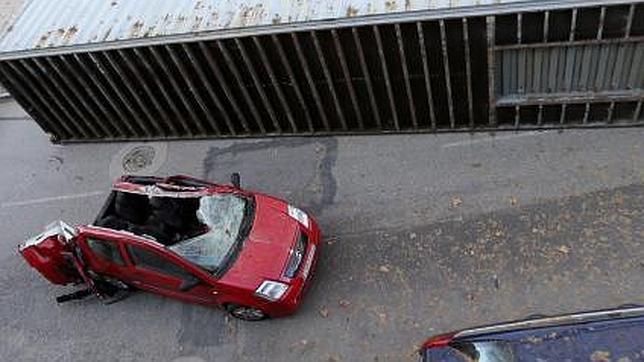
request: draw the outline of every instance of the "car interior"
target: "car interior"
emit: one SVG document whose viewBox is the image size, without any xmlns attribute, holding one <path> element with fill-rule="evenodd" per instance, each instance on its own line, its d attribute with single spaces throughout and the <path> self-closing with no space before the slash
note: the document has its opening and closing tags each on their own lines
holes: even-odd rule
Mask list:
<svg viewBox="0 0 644 362">
<path fill-rule="evenodd" d="M 197 211 L 199 207 L 199 197 L 185 197 L 181 198 L 169 197 L 151 197 L 141 194 L 118 191 L 113 191 L 102 211 L 97 218 L 94 225 L 111 229 L 128 231 L 140 236 L 147 235 L 153 237 L 163 245 L 172 245 L 178 242 L 206 232 L 208 227 L 201 223 L 197 217 Z"/>
</svg>

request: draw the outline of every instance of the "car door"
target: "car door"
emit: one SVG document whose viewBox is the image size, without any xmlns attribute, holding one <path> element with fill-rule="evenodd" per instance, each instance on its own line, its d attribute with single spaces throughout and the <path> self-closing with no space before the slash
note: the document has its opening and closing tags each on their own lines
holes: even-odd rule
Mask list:
<svg viewBox="0 0 644 362">
<path fill-rule="evenodd" d="M 217 303 L 218 294 L 214 287 L 204 278 L 189 270 L 190 268 L 182 265 L 164 251 L 158 250 L 146 245 L 132 242 L 125 242 L 125 249 L 132 264 L 127 282 L 139 288 L 173 298 L 189 302 L 211 305 Z"/>
<path fill-rule="evenodd" d="M 84 258 L 88 265 L 89 269 L 101 275 L 107 275 L 122 280 L 124 276 L 128 274 L 128 268 L 122 250 L 119 239 L 109 235 L 101 234 L 85 233 L 80 236 L 80 243 Z"/>
</svg>

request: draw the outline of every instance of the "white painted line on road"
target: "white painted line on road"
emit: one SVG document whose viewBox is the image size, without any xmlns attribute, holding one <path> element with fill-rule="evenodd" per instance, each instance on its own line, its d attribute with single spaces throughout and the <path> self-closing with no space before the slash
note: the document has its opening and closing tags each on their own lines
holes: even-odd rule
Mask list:
<svg viewBox="0 0 644 362">
<path fill-rule="evenodd" d="M 50 202 L 82 198 L 93 197 L 102 195 L 106 192 L 102 191 L 94 191 L 92 192 L 69 195 L 64 195 L 49 197 L 27 200 L 9 202 L 1 203 L 0 208 L 6 208 L 11 207 L 31 205 Z"/>
<path fill-rule="evenodd" d="M 461 141 L 443 144 L 441 148 L 450 148 L 455 147 L 466 146 L 483 143 L 506 140 L 524 137 L 527 137 L 552 133 L 549 131 L 532 131 L 528 132 L 501 136 L 491 136 L 484 138 L 472 140 Z"/>
</svg>

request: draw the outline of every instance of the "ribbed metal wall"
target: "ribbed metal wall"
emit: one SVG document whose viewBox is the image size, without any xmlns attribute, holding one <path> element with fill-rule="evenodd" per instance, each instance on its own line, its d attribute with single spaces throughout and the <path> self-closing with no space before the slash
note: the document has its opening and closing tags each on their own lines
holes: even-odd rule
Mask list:
<svg viewBox="0 0 644 362">
<path fill-rule="evenodd" d="M 131 41 L 142 43 L 166 42 L 168 37 L 207 37 L 214 34 L 228 33 L 233 36 L 243 32 L 255 32 L 258 28 L 266 27 L 269 32 L 283 26 L 292 28 L 339 21 L 362 22 L 365 17 L 386 17 L 407 16 L 419 11 L 446 12 L 467 10 L 472 11 L 483 8 L 519 5 L 526 6 L 532 3 L 542 3 L 546 0 L 407 0 L 403 1 L 387 0 L 216 0 L 67 0 L 63 1 L 41 0 L 1 0 L 0 5 L 0 54 L 50 50 L 61 47 L 102 46 L 108 43 Z M 555 4 L 562 2 L 585 2 L 598 0 L 547 0 Z M 4 18 L 8 26 L 7 30 L 3 31 Z M 20 8 L 19 12 L 11 11 Z"/>
<path fill-rule="evenodd" d="M 510 97 L 516 95 L 528 97 L 540 94 L 551 93 L 600 92 L 632 90 L 642 88 L 643 79 L 640 66 L 643 60 L 644 48 L 644 43 L 620 42 L 622 43 L 608 42 L 604 44 L 590 44 L 566 47 L 563 51 L 560 47 L 551 47 L 540 49 L 527 49 L 505 50 L 501 52 L 502 62 L 502 72 L 500 97 Z"/>
<path fill-rule="evenodd" d="M 398 22 L 166 44 L 4 60 L 0 62 L 0 80 L 42 127 L 60 141 L 215 137 L 382 132 L 418 132 L 596 125 L 642 124 L 644 7 L 640 2 L 620 5 L 574 9 Z"/>
<path fill-rule="evenodd" d="M 520 14 L 499 17 L 497 21 L 496 64 L 497 69 L 496 104 L 499 108 L 499 123 L 517 126 L 526 125 L 561 124 L 567 125 L 597 123 L 609 124 L 641 121 L 642 93 L 644 86 L 644 44 L 642 36 L 644 13 L 641 4 L 624 4 L 616 6 L 594 7 Z"/>
</svg>

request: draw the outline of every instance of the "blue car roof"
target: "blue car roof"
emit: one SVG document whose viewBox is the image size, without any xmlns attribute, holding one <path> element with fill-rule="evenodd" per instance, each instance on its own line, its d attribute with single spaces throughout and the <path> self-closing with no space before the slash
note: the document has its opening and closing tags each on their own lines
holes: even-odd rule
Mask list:
<svg viewBox="0 0 644 362">
<path fill-rule="evenodd" d="M 581 313 L 524 320 L 468 329 L 454 334 L 448 344 L 428 348 L 422 352 L 424 361 L 485 361 L 489 360 L 506 362 L 521 361 L 547 361 L 582 360 L 587 361 L 630 360 L 644 360 L 644 307 L 634 307 Z"/>
</svg>

